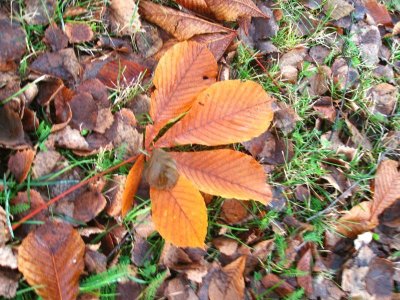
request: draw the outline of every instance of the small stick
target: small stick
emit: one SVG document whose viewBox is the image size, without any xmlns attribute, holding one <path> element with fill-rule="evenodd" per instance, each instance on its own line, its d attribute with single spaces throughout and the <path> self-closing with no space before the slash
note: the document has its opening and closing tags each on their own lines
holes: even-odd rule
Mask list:
<svg viewBox="0 0 400 300">
<path fill-rule="evenodd" d="M 84 186 L 90 182 L 99 178 L 100 177 L 105 175 L 129 163 L 134 161 L 139 155 L 135 155 L 120 163 L 83 181 L 73 186 L 62 193 L 53 198 L 44 204 L 38 207 L 27 215 L 18 221 L 17 223 L 13 224 L 12 229 L 14 230 L 18 228 L 22 223 L 34 217 L 43 210 L 47 208 L 54 203 L 78 189 Z"/>
</svg>

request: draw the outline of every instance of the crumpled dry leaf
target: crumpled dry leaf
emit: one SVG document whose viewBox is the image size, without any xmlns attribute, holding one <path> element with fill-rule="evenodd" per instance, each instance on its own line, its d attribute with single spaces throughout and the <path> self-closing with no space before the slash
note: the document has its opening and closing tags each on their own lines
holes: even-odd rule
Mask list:
<svg viewBox="0 0 400 300">
<path fill-rule="evenodd" d="M 20 80 L 19 76 L 15 73 L 15 69 L 7 72 L 0 72 L 0 101 L 4 100 L 14 95 L 20 88 Z"/>
<path fill-rule="evenodd" d="M 85 151 L 90 150 L 89 144 L 81 134 L 79 130 L 73 129 L 69 126 L 66 126 L 65 128 L 52 134 L 50 137 L 53 138 L 56 146 L 69 149 L 77 150 L 81 150 Z"/>
<path fill-rule="evenodd" d="M 107 205 L 105 210 L 108 215 L 113 217 L 117 217 L 121 212 L 121 205 L 122 197 L 126 180 L 126 175 L 118 175 L 116 174 L 111 177 L 111 179 L 107 181 L 104 191 L 104 195 L 107 200 Z"/>
<path fill-rule="evenodd" d="M 33 162 L 32 173 L 32 177 L 35 179 L 42 177 L 42 176 L 50 174 L 54 169 L 61 158 L 61 154 L 57 151 L 48 149 L 47 151 L 40 151 L 36 155 Z"/>
<path fill-rule="evenodd" d="M 70 122 L 70 126 L 74 129 L 81 131 L 86 129 L 87 130 L 93 130 L 96 126 L 98 114 L 98 108 L 95 101 L 92 96 L 92 95 L 86 92 L 82 92 L 75 95 L 69 102 L 71 108 L 72 114 L 72 118 Z"/>
<path fill-rule="evenodd" d="M 372 201 L 364 201 L 354 207 L 338 220 L 338 224 L 336 226 L 336 231 L 348 237 L 353 238 L 359 234 L 366 231 L 370 230 L 378 224 L 373 224 L 369 221 L 371 217 L 371 213 Z"/>
<path fill-rule="evenodd" d="M 67 47 L 68 45 L 68 38 L 60 28 L 54 23 L 53 23 L 46 29 L 45 34 L 44 41 L 48 44 L 49 44 L 53 51 L 55 52 L 63 49 Z"/>
<path fill-rule="evenodd" d="M 394 111 L 398 101 L 398 89 L 397 87 L 387 83 L 382 83 L 375 86 L 369 91 L 368 95 L 370 96 L 373 103 L 372 111 L 375 113 L 378 112 L 386 116 L 391 115 Z"/>
<path fill-rule="evenodd" d="M 94 34 L 91 28 L 88 24 L 84 23 L 66 23 L 65 26 L 65 34 L 67 35 L 68 39 L 71 44 L 75 43 L 79 43 L 88 42 L 92 40 L 94 36 Z"/>
<path fill-rule="evenodd" d="M 22 183 L 26 178 L 30 170 L 35 155 L 35 151 L 31 149 L 27 149 L 25 150 L 19 151 L 12 155 L 9 159 L 8 164 L 8 168 L 12 174 L 13 174 L 16 179 L 18 183 Z"/>
<path fill-rule="evenodd" d="M 333 20 L 338 20 L 344 17 L 349 15 L 354 9 L 353 5 L 344 0 L 327 0 L 326 3 L 323 8 L 326 13 L 330 13 L 330 18 Z"/>
<path fill-rule="evenodd" d="M 89 250 L 91 249 L 86 248 L 84 259 L 85 264 L 85 268 L 91 273 L 101 273 L 106 271 L 107 267 L 107 257 L 103 254 L 97 251 Z"/>
<path fill-rule="evenodd" d="M 140 54 L 145 58 L 149 58 L 158 52 L 163 46 L 163 42 L 157 27 L 144 21 L 142 23 L 142 31 L 135 36 L 136 45 Z"/>
<path fill-rule="evenodd" d="M 27 148 L 27 144 L 25 140 L 25 137 L 22 124 L 20 117 L 16 111 L 12 107 L 9 103 L 8 104 L 0 106 L 0 147 L 4 147 L 14 149 L 23 148 Z"/>
<path fill-rule="evenodd" d="M 3 247 L 10 238 L 10 233 L 8 229 L 6 213 L 2 207 L 0 205 L 0 247 Z"/>
<path fill-rule="evenodd" d="M 276 292 L 279 296 L 283 297 L 287 296 L 296 290 L 295 289 L 295 288 L 283 279 L 279 278 L 276 274 L 269 273 L 262 278 L 262 283 L 264 287 L 268 289 L 273 288 L 274 288 L 273 292 Z"/>
<path fill-rule="evenodd" d="M 19 273 L 15 272 L 5 269 L 0 269 L 0 296 L 3 296 L 8 299 L 14 299 L 18 286 L 20 275 Z"/>
<path fill-rule="evenodd" d="M 34 61 L 32 63 L 30 67 L 32 70 L 44 74 L 48 74 L 72 83 L 78 81 L 79 74 L 81 73 L 81 67 L 72 48 L 68 48 L 55 52 L 51 53 L 47 52 L 41 55 Z"/>
<path fill-rule="evenodd" d="M 393 24 L 392 19 L 385 5 L 386 4 L 381 4 L 377 2 L 379 1 L 373 0 L 362 0 L 362 2 L 366 9 L 368 14 L 372 17 L 376 24 L 377 25 L 382 25 L 391 27 Z"/>
<path fill-rule="evenodd" d="M 352 39 L 358 47 L 363 61 L 367 66 L 376 66 L 379 62 L 379 52 L 382 47 L 381 35 L 378 27 L 374 25 L 367 25 L 363 23 L 359 23 L 358 25 L 352 27 L 350 34 Z"/>
<path fill-rule="evenodd" d="M 222 268 L 219 272 L 215 273 L 211 281 L 209 288 L 209 296 L 210 300 L 240 300 L 244 298 L 244 292 L 245 284 L 243 275 L 246 261 L 246 256 L 242 256 L 237 259 L 231 263 Z"/>
<path fill-rule="evenodd" d="M 20 59 L 25 52 L 26 48 L 25 38 L 25 34 L 21 27 L 17 22 L 5 18 L 0 20 L 0 54 L 1 52 L 0 62 L 14 61 Z"/>
<path fill-rule="evenodd" d="M 254 3 L 252 0 L 204 0 L 209 8 L 213 13 L 215 17 L 219 20 L 230 21 L 236 21 L 240 18 L 247 17 L 251 17 L 268 18 Z"/>
<path fill-rule="evenodd" d="M 308 91 L 309 95 L 312 96 L 320 96 L 324 94 L 328 91 L 329 91 L 330 84 L 330 80 L 332 75 L 332 71 L 329 67 L 324 65 L 317 68 L 317 73 L 309 78 L 308 78 L 304 81 L 308 82 L 308 85 L 305 90 Z"/>
<path fill-rule="evenodd" d="M 245 220 L 250 214 L 247 208 L 248 208 L 248 203 L 246 202 L 234 199 L 226 199 L 223 203 L 221 207 L 221 217 L 229 224 L 236 224 L 241 222 Z"/>
<path fill-rule="evenodd" d="M 142 0 L 139 5 L 141 15 L 150 22 L 151 22 L 159 26 L 166 31 L 171 34 L 179 40 L 187 40 L 196 35 L 208 33 L 226 33 L 231 31 L 229 29 L 214 23 L 209 22 L 189 14 L 184 13 L 164 6 L 158 5 L 149 1 Z"/>
<path fill-rule="evenodd" d="M 33 25 L 45 25 L 49 23 L 53 18 L 54 13 L 56 8 L 57 2 L 56 0 L 25 0 L 25 13 L 24 18 L 28 24 Z"/>
<path fill-rule="evenodd" d="M 111 27 L 112 31 L 119 35 L 132 35 L 139 32 L 141 28 L 141 24 L 138 11 L 138 7 L 134 0 L 112 0 L 110 5 L 108 9 L 110 10 L 110 15 Z"/>
<path fill-rule="evenodd" d="M 313 293 L 313 289 L 311 272 L 312 256 L 312 251 L 310 247 L 303 255 L 299 260 L 297 264 L 297 269 L 301 271 L 307 272 L 307 274 L 303 276 L 298 276 L 297 279 L 298 284 L 303 288 L 308 296 L 311 296 Z"/>
<path fill-rule="evenodd" d="M 2 246 L 4 247 L 0 247 L 0 266 L 12 269 L 16 269 L 17 267 L 17 258 L 12 249 L 11 246 Z"/>
<path fill-rule="evenodd" d="M 164 291 L 164 295 L 169 299 L 180 300 L 198 300 L 198 298 L 195 293 L 193 289 L 190 285 L 188 280 L 179 276 L 181 277 L 178 277 L 168 281 L 167 286 Z"/>
<path fill-rule="evenodd" d="M 83 222 L 88 222 L 97 216 L 105 207 L 107 203 L 106 200 L 100 191 L 93 189 L 89 188 L 88 190 L 84 192 L 80 195 L 74 200 L 74 206 L 73 219 Z"/>
</svg>

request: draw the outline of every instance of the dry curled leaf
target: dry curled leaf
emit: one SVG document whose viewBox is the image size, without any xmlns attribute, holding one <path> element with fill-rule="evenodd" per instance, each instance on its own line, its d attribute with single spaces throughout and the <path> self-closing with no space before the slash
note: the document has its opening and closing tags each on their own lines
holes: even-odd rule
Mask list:
<svg viewBox="0 0 400 300">
<path fill-rule="evenodd" d="M 156 24 L 179 40 L 187 40 L 196 35 L 208 33 L 225 33 L 230 31 L 230 30 L 220 25 L 213 23 L 207 21 L 189 14 L 184 13 L 161 5 L 156 4 L 146 0 L 141 0 L 139 6 L 141 15 L 150 22 Z"/>
<path fill-rule="evenodd" d="M 153 188 L 150 189 L 150 194 L 152 201 L 152 218 L 157 230 L 163 238 L 177 246 L 190 247 L 203 247 L 207 229 L 207 210 L 203 199 L 200 193 L 184 176 L 180 176 L 174 188 L 167 190 L 160 190 Z"/>
<path fill-rule="evenodd" d="M 138 32 L 141 27 L 141 23 L 139 17 L 137 4 L 132 0 L 112 0 L 109 8 L 110 12 L 111 26 L 112 30 L 119 35 L 132 35 Z"/>
<path fill-rule="evenodd" d="M 370 220 L 371 216 L 371 212 L 370 210 L 372 206 L 372 201 L 364 201 L 354 207 L 338 220 L 338 224 L 336 226 L 336 231 L 348 237 L 353 238 L 359 234 L 366 231 L 370 230 L 378 224 L 371 224 Z"/>
<path fill-rule="evenodd" d="M 243 274 L 245 266 L 246 260 L 246 256 L 242 256 L 237 259 L 228 265 L 223 267 L 221 271 L 216 273 L 212 279 L 210 284 L 209 291 L 209 296 L 210 300 L 240 300 L 244 298 L 244 292 L 245 284 Z"/>
<path fill-rule="evenodd" d="M 16 60 L 20 58 L 24 53 L 26 49 L 25 34 L 21 27 L 17 22 L 5 18 L 0 20 L 0 52 L 1 54 L 0 61 L 4 62 Z"/>
<path fill-rule="evenodd" d="M 67 47 L 68 45 L 68 38 L 60 28 L 54 23 L 53 23 L 46 29 L 45 34 L 45 36 L 44 41 L 48 44 L 49 44 L 52 49 L 52 51 L 58 51 Z"/>
<path fill-rule="evenodd" d="M 328 0 L 324 6 L 323 8 L 325 12 L 329 14 L 331 19 L 333 20 L 337 20 L 344 17 L 349 15 L 354 9 L 353 5 L 349 4 L 346 0 Z"/>
<path fill-rule="evenodd" d="M 31 286 L 42 286 L 36 289 L 37 294 L 46 300 L 63 299 L 76 299 L 79 291 L 79 278 L 83 271 L 84 267 L 83 256 L 84 258 L 85 245 L 78 232 L 69 225 L 62 223 L 49 222 L 35 230 L 31 232 L 23 241 L 19 248 L 18 263 L 18 268 Z"/>
<path fill-rule="evenodd" d="M 67 23 L 65 26 L 65 34 L 66 34 L 68 38 L 70 43 L 77 43 L 88 42 L 92 40 L 94 36 L 94 34 L 91 28 L 88 24 L 84 23 Z"/>
<path fill-rule="evenodd" d="M 176 0 L 175 2 L 190 10 L 201 14 L 205 14 L 206 15 L 211 14 L 211 11 L 207 5 L 206 1 L 204 0 Z"/>
<path fill-rule="evenodd" d="M 204 0 L 209 8 L 211 10 L 218 20 L 231 21 L 237 21 L 241 17 L 252 17 L 267 18 L 267 16 L 256 6 L 252 0 Z"/>
<path fill-rule="evenodd" d="M 297 279 L 298 284 L 303 288 L 308 296 L 311 296 L 313 292 L 312 280 L 311 271 L 312 255 L 312 251 L 310 247 L 303 255 L 300 259 L 297 264 L 297 269 L 301 271 L 307 272 L 307 274 L 306 275 L 298 276 Z"/>
<path fill-rule="evenodd" d="M 16 179 L 18 183 L 22 183 L 26 178 L 29 172 L 35 155 L 35 151 L 31 149 L 28 149 L 17 152 L 9 158 L 8 165 L 9 170 L 13 174 Z"/>
<path fill-rule="evenodd" d="M 376 0 L 363 0 L 362 2 L 367 10 L 368 14 L 370 14 L 374 20 L 377 25 L 392 26 L 393 26 L 392 18 L 391 17 L 385 5 L 380 3 Z"/>
</svg>

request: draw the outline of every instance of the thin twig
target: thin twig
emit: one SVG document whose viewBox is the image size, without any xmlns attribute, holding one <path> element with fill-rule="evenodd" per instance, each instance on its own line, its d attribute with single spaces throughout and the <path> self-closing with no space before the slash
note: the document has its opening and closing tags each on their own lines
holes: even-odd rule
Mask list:
<svg viewBox="0 0 400 300">
<path fill-rule="evenodd" d="M 285 92 L 286 91 L 282 88 L 280 86 L 278 83 L 271 75 L 268 71 L 258 59 L 259 58 L 255 57 L 255 60 L 258 65 L 269 78 L 273 83 L 279 90 L 283 95 Z"/>
<path fill-rule="evenodd" d="M 95 180 L 102 176 L 103 176 L 125 165 L 134 161 L 139 155 L 135 155 L 120 163 L 83 181 L 73 186 L 62 193 L 53 198 L 44 204 L 38 207 L 20 220 L 17 223 L 13 224 L 12 229 L 14 230 L 20 226 L 24 222 L 32 218 L 42 211 L 69 194 L 84 186 L 90 182 Z"/>
</svg>

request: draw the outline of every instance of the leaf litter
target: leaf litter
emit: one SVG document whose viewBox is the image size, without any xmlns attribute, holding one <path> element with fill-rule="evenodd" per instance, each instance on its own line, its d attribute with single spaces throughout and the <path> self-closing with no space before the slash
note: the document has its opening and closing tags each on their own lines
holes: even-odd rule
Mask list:
<svg viewBox="0 0 400 300">
<path fill-rule="evenodd" d="M 17 291 L 31 297 L 36 293 L 44 299 L 67 298 L 91 298 L 106 292 L 106 284 L 119 294 L 116 299 L 138 298 L 243 299 L 262 297 L 282 298 L 333 299 L 360 297 L 367 299 L 389 299 L 398 297 L 399 216 L 398 211 L 399 144 L 398 140 L 399 14 L 395 4 L 375 1 L 302 1 L 297 3 L 243 0 L 237 1 L 215 0 L 178 1 L 167 4 L 156 1 L 117 1 L 89 3 L 26 0 L 23 4 L 0 5 L 0 144 L 1 148 L 0 167 L 0 296 L 15 299 Z M 108 175 L 108 168 L 127 160 L 134 163 L 134 168 L 120 167 Z M 46 258 L 55 260 L 52 266 L 39 261 Z M 16 228 L 25 217 L 32 220 Z M 33 291 L 23 291 L 28 285 L 34 286 Z M 92 285 L 100 277 L 100 285 Z"/>
</svg>

